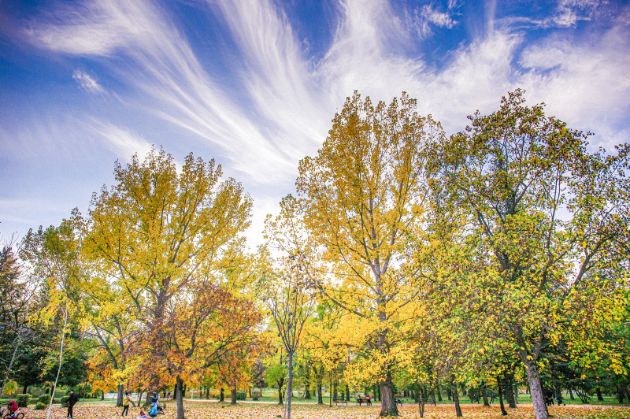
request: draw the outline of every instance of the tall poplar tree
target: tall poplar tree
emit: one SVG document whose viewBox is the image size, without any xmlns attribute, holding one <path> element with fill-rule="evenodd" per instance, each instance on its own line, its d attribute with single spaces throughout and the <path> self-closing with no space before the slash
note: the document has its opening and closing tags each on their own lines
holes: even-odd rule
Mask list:
<svg viewBox="0 0 630 419">
<path fill-rule="evenodd" d="M 365 337 L 364 354 L 371 362 L 366 363 L 381 388 L 381 416 L 394 416 L 398 414 L 394 396 L 392 378 L 397 362 L 397 352 L 392 350 L 401 338 L 397 333 L 403 320 L 400 310 L 419 296 L 426 278 L 423 264 L 409 256 L 424 246 L 423 229 L 427 221 L 427 190 L 424 173 L 425 165 L 424 143 L 442 135 L 441 127 L 430 116 L 424 117 L 415 112 L 416 101 L 404 94 L 387 105 L 383 102 L 375 103 L 355 92 L 335 116 L 327 138 L 316 156 L 304 158 L 300 163 L 297 189 L 305 209 L 305 223 L 322 254 L 326 270 L 318 284 L 320 291 L 331 301 L 372 327 Z"/>
</svg>

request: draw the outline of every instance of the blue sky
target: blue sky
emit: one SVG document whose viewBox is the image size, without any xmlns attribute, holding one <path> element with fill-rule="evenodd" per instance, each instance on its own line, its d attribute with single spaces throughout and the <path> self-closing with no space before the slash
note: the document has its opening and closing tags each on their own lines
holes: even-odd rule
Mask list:
<svg viewBox="0 0 630 419">
<path fill-rule="evenodd" d="M 387 101 L 404 90 L 418 99 L 420 112 L 434 114 L 449 134 L 465 127 L 467 115 L 478 109 L 488 113 L 497 107 L 500 96 L 517 87 L 525 88 L 530 103 L 545 101 L 549 112 L 567 121 L 571 127 L 594 131 L 593 146 L 611 147 L 630 138 L 630 6 L 628 2 L 588 0 L 530 1 L 479 1 L 289 0 L 73 1 L 0 1 L 0 241 L 22 236 L 30 226 L 57 224 L 75 206 L 85 212 L 92 194 L 104 184 L 111 184 L 114 160 L 126 161 L 135 153 L 143 154 L 155 143 L 180 158 L 189 152 L 222 162 L 226 174 L 242 182 L 255 201 L 253 225 L 248 237 L 257 244 L 264 214 L 273 211 L 281 196 L 292 191 L 299 158 L 314 153 L 324 140 L 333 114 L 353 90 Z"/>
</svg>

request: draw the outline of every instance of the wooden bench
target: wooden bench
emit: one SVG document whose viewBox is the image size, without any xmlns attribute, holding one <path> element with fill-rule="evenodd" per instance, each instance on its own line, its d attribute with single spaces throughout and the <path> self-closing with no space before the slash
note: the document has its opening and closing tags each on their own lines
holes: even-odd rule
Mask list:
<svg viewBox="0 0 630 419">
<path fill-rule="evenodd" d="M 371 400 L 371 398 L 359 397 L 356 398 L 358 405 L 360 406 L 364 403 L 369 406 L 371 406 L 372 405 Z"/>
</svg>

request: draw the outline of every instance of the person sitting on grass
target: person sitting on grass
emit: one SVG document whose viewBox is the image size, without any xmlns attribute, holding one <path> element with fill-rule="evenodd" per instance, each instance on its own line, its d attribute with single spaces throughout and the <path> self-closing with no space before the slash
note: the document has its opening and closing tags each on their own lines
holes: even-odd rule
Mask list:
<svg viewBox="0 0 630 419">
<path fill-rule="evenodd" d="M 149 417 L 145 412 L 141 410 L 139 414 L 136 419 L 149 419 Z"/>
</svg>

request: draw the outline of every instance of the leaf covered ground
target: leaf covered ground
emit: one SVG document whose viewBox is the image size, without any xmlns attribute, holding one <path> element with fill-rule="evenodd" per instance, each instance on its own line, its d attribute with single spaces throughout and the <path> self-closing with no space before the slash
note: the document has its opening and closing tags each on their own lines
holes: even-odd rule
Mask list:
<svg viewBox="0 0 630 419">
<path fill-rule="evenodd" d="M 266 404 L 240 404 L 236 406 L 214 403 L 200 403 L 188 402 L 186 410 L 186 419 L 225 418 L 237 418 L 274 419 L 282 416 L 282 408 L 276 405 Z M 358 418 L 378 418 L 379 407 L 375 406 L 371 407 L 347 406 L 334 407 L 310 405 L 295 405 L 293 417 L 308 419 Z M 573 406 L 562 407 L 550 406 L 550 414 L 555 418 L 630 418 L 630 409 L 622 407 L 596 406 Z M 84 405 L 79 404 L 75 409 L 75 419 L 99 419 L 119 417 L 121 409 L 110 406 Z M 475 405 L 462 405 L 464 418 L 502 418 L 498 406 L 487 408 Z M 449 405 L 426 406 L 425 418 L 444 418 L 455 417 L 453 406 Z M 532 406 L 522 405 L 517 409 L 510 409 L 508 418 L 533 418 Z M 405 405 L 400 408 L 402 418 L 418 418 L 417 405 Z M 168 404 L 165 415 L 160 415 L 157 419 L 168 419 L 175 418 L 175 405 Z M 26 418 L 45 418 L 46 411 L 38 411 L 30 410 Z M 66 410 L 58 407 L 54 411 L 53 418 L 60 419 L 65 418 Z M 136 419 L 140 409 L 132 407 L 129 418 Z"/>
</svg>

